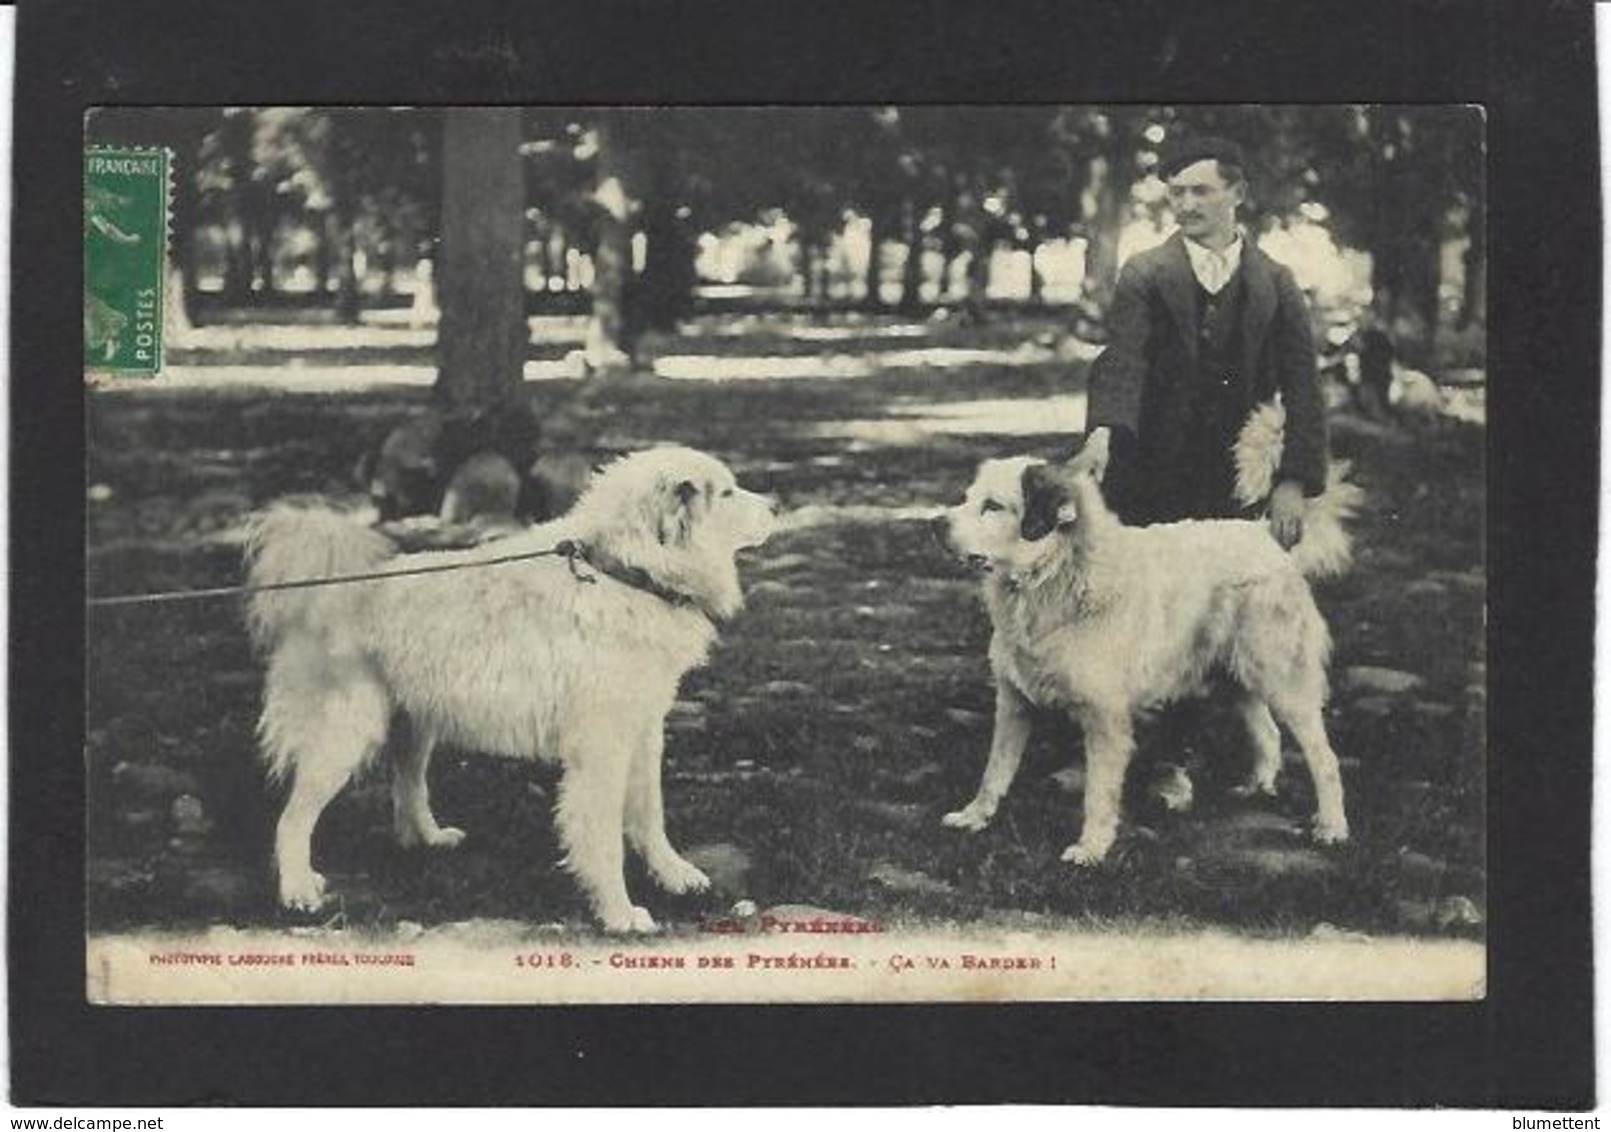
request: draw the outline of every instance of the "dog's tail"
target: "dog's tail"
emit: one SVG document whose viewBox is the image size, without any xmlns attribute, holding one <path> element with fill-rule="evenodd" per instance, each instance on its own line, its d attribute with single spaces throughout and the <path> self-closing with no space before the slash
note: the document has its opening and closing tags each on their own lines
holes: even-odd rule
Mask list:
<svg viewBox="0 0 1611 1132">
<path fill-rule="evenodd" d="M 291 501 L 278 503 L 252 518 L 245 550 L 248 586 L 265 586 L 365 573 L 392 557 L 396 550 L 389 540 L 346 515 L 313 502 Z M 251 593 L 248 604 L 248 622 L 255 643 L 266 651 L 293 632 L 302 631 L 317 636 L 332 627 L 351 623 L 366 590 L 360 583 Z"/>
<path fill-rule="evenodd" d="M 1239 433 L 1233 451 L 1236 474 L 1236 499 L 1243 507 L 1250 507 L 1267 499 L 1274 488 L 1274 479 L 1282 458 L 1284 440 L 1285 408 L 1278 396 L 1254 408 Z"/>
<path fill-rule="evenodd" d="M 1345 461 L 1334 461 L 1329 465 L 1327 487 L 1322 494 L 1307 501 L 1301 540 L 1292 548 L 1291 556 L 1301 573 L 1310 578 L 1335 577 L 1345 572 L 1352 562 L 1352 543 L 1348 528 L 1363 499 L 1363 489 L 1347 479 L 1351 466 Z"/>
<path fill-rule="evenodd" d="M 1302 538 L 1292 550 L 1293 560 L 1305 577 L 1333 577 L 1346 571 L 1352 560 L 1351 539 L 1347 529 L 1363 499 L 1363 490 L 1347 479 L 1351 466 L 1346 462 L 1334 461 L 1328 467 L 1327 486 L 1322 494 L 1307 500 Z M 1284 438 L 1285 410 L 1278 397 L 1257 407 L 1243 426 L 1234 448 L 1237 500 L 1247 507 L 1268 498 L 1274 487 L 1274 479 L 1281 460 Z"/>
</svg>

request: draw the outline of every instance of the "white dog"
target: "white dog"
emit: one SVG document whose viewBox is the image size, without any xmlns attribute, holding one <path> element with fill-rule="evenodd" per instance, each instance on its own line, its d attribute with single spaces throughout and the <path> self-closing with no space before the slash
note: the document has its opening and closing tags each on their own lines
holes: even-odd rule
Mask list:
<svg viewBox="0 0 1611 1132">
<path fill-rule="evenodd" d="M 983 587 L 994 630 L 989 653 L 997 692 L 994 736 L 983 779 L 972 802 L 942 819 L 947 826 L 977 831 L 989 823 L 1015 774 L 1029 735 L 1029 705 L 1065 709 L 1083 726 L 1087 761 L 1082 835 L 1061 858 L 1082 865 L 1101 862 L 1116 837 L 1124 776 L 1134 748 L 1133 721 L 1138 713 L 1200 691 L 1212 670 L 1227 671 L 1245 690 L 1240 708 L 1253 742 L 1253 770 L 1244 791 L 1273 794 L 1282 759 L 1277 719 L 1295 734 L 1313 778 L 1318 804 L 1313 833 L 1319 842 L 1342 842 L 1349 834 L 1338 763 L 1323 727 L 1329 635 L 1305 579 L 1343 570 L 1350 554 L 1343 523 L 1357 505 L 1359 490 L 1341 479 L 1347 468 L 1334 467 L 1330 488 L 1308 506 L 1302 540 L 1287 554 L 1261 521 L 1193 521 L 1139 528 L 1125 527 L 1106 506 L 1091 472 L 1053 468 L 1034 458 L 985 461 L 962 504 L 946 512 L 946 532 L 953 549 L 988 571 Z M 1238 447 L 1239 495 L 1255 500 L 1268 493 L 1284 422 L 1278 404 L 1251 419 Z"/>
<path fill-rule="evenodd" d="M 677 447 L 629 455 L 601 471 L 574 510 L 558 521 L 468 551 L 398 556 L 387 539 L 333 510 L 284 502 L 270 509 L 255 523 L 248 551 L 250 584 L 260 586 L 324 577 L 466 564 L 465 569 L 253 594 L 249 607 L 254 636 L 269 658 L 259 738 L 272 775 L 291 780 L 275 843 L 280 902 L 290 908 L 315 909 L 324 901 L 324 879 L 310 867 L 310 838 L 321 812 L 354 773 L 381 750 L 395 713 L 406 714 L 408 739 L 394 755 L 394 833 L 403 845 L 454 846 L 463 834 L 437 824 L 427 797 L 427 764 L 438 741 L 505 756 L 554 759 L 565 768 L 555 819 L 567 862 L 607 931 L 653 931 L 653 918 L 630 900 L 623 875 L 624 837 L 667 891 L 679 893 L 707 888 L 708 878 L 673 849 L 664 830 L 661 775 L 664 721 L 684 674 L 705 660 L 717 627 L 743 606 L 734 553 L 763 542 L 773 526 L 770 502 L 737 487 L 731 471 L 710 456 Z M 488 560 L 554 549 L 564 543 L 571 553 L 489 564 Z"/>
</svg>

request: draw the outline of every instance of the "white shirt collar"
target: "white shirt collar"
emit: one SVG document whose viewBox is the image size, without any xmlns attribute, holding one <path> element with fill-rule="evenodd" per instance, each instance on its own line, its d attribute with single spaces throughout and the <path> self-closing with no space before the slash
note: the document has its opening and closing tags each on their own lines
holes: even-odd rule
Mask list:
<svg viewBox="0 0 1611 1132">
<path fill-rule="evenodd" d="M 1239 267 L 1243 249 L 1243 234 L 1239 230 L 1231 244 L 1222 252 L 1215 252 L 1186 237 L 1184 241 L 1193 272 L 1200 284 L 1211 294 L 1216 294 L 1225 287 Z"/>
</svg>

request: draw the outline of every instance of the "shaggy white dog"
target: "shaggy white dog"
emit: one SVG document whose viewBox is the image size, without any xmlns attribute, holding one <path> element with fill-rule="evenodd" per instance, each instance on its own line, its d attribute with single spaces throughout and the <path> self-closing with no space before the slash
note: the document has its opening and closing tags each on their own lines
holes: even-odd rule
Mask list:
<svg viewBox="0 0 1611 1132">
<path fill-rule="evenodd" d="M 463 833 L 438 825 L 429 805 L 426 768 L 438 741 L 518 758 L 547 758 L 564 766 L 555 822 L 566 860 L 606 930 L 652 932 L 653 917 L 630 900 L 623 873 L 624 839 L 640 853 L 659 884 L 673 894 L 704 889 L 709 879 L 674 850 L 664 829 L 661 775 L 664 720 L 684 674 L 705 660 L 719 624 L 743 605 L 734 553 L 763 542 L 773 526 L 770 502 L 737 487 L 731 471 L 710 456 L 679 447 L 628 455 L 600 472 L 575 508 L 561 520 L 468 551 L 398 556 L 386 538 L 331 509 L 286 503 L 273 506 L 256 521 L 248 548 L 249 580 L 254 587 L 370 572 L 392 573 L 462 562 L 467 569 L 253 594 L 249 611 L 253 635 L 269 658 L 259 740 L 272 776 L 291 780 L 275 843 L 280 901 L 289 908 L 314 909 L 324 902 L 324 880 L 310 865 L 310 839 L 321 812 L 354 773 L 382 749 L 395 714 L 407 716 L 406 741 L 396 744 L 393 785 L 395 835 L 403 845 L 454 846 Z M 490 563 L 565 545 L 571 553 Z"/>
<path fill-rule="evenodd" d="M 1029 736 L 1029 705 L 1068 710 L 1084 729 L 1087 762 L 1082 835 L 1061 857 L 1081 865 L 1102 861 L 1116 837 L 1124 776 L 1134 749 L 1133 722 L 1138 713 L 1200 691 L 1213 670 L 1228 672 L 1245 690 L 1240 704 L 1253 746 L 1253 771 L 1243 791 L 1273 794 L 1281 760 L 1279 721 L 1296 735 L 1315 785 L 1318 803 L 1313 835 L 1321 842 L 1342 842 L 1348 835 L 1340 773 L 1323 722 L 1330 638 L 1305 578 L 1338 572 L 1347 565 L 1349 546 L 1343 523 L 1357 505 L 1359 489 L 1343 481 L 1345 466 L 1334 467 L 1329 490 L 1308 504 L 1302 540 L 1288 554 L 1260 520 L 1192 521 L 1138 528 L 1126 527 L 1108 509 L 1093 475 L 1028 458 L 985 461 L 962 503 L 943 517 L 951 547 L 988 571 L 982 588 L 994 629 L 989 655 L 996 686 L 995 730 L 983 779 L 971 803 L 943 818 L 944 825 L 975 831 L 987 826 L 1012 781 Z M 1246 500 L 1267 496 L 1285 422 L 1277 404 L 1252 417 L 1238 445 L 1239 494 Z"/>
</svg>

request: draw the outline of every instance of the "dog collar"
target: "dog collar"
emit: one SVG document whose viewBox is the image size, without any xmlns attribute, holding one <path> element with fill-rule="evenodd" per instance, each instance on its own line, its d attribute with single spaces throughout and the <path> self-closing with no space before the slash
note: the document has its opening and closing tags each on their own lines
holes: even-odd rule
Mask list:
<svg viewBox="0 0 1611 1132">
<path fill-rule="evenodd" d="M 1015 595 L 1037 587 L 1051 572 L 1052 567 L 1043 559 L 1018 570 L 996 572 L 993 567 L 990 576 L 998 578 L 1002 587 L 1006 593 Z"/>
<path fill-rule="evenodd" d="M 613 559 L 599 554 L 578 540 L 565 540 L 555 545 L 554 551 L 566 558 L 573 576 L 579 583 L 596 584 L 600 574 L 626 586 L 654 596 L 674 608 L 695 610 L 715 625 L 723 620 L 697 597 L 661 584 L 644 569 L 625 565 Z"/>
</svg>

